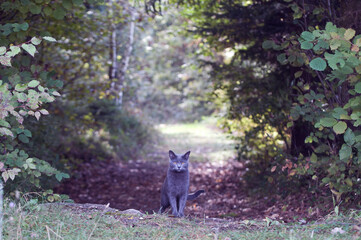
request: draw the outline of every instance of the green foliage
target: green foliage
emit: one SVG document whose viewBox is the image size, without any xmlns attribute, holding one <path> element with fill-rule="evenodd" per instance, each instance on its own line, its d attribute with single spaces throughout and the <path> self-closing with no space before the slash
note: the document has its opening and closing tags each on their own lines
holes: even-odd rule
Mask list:
<svg viewBox="0 0 361 240">
<path fill-rule="evenodd" d="M 124 109 L 121 109 L 111 100 L 104 99 L 88 103 L 84 101 L 83 105 L 64 103 L 58 103 L 58 105 L 52 105 L 52 112 L 58 112 L 42 120 L 38 125 L 35 118 L 25 124 L 26 128 L 37 134 L 32 137 L 33 143 L 23 149 L 30 154 L 37 157 L 46 157 L 52 165 L 61 170 L 71 170 L 79 164 L 84 162 L 116 160 L 123 161 L 141 158 L 146 149 L 148 141 L 152 141 L 153 133 L 151 127 L 142 122 Z M 49 188 L 55 183 L 48 181 Z M 34 149 L 35 145 L 40 147 Z"/>
<path fill-rule="evenodd" d="M 33 57 L 37 49 L 32 43 L 39 44 L 42 39 L 33 37 L 30 41 L 14 46 L 9 47 L 1 46 L 2 57 L 7 60 L 0 63 L 8 68 L 2 68 L 0 71 L 1 80 L 0 81 L 0 139 L 1 137 L 0 149 L 1 153 L 0 158 L 0 166 L 1 176 L 6 184 L 9 179 L 13 180 L 18 176 L 37 187 L 40 187 L 40 176 L 45 175 L 50 176 L 55 175 L 59 181 L 63 178 L 68 178 L 70 175 L 60 172 L 51 166 L 48 162 L 35 158 L 31 158 L 24 150 L 20 150 L 22 145 L 29 143 L 32 134 L 28 129 L 24 128 L 24 121 L 28 116 L 34 116 L 38 121 L 42 115 L 47 115 L 48 111 L 41 108 L 43 104 L 53 102 L 58 94 L 55 89 L 47 87 L 44 81 L 45 85 L 41 85 L 39 80 L 31 79 L 37 77 L 19 68 L 17 62 L 13 68 L 11 61 L 15 56 L 21 53 L 20 47 Z M 21 30 L 26 29 L 23 25 L 19 25 Z M 42 69 L 32 64 L 32 68 Z M 13 31 L 17 32 L 18 28 L 14 27 Z M 40 71 L 38 76 L 42 74 Z"/>
<path fill-rule="evenodd" d="M 301 67 L 305 74 L 297 76 L 299 78 L 297 86 L 297 102 L 294 102 L 291 111 L 291 121 L 295 122 L 300 120 L 312 128 L 308 137 L 306 137 L 305 143 L 311 145 L 313 150 L 309 156 L 300 155 L 297 162 L 298 166 L 294 168 L 298 174 L 309 176 L 313 179 L 319 179 L 322 185 L 327 185 L 339 202 L 342 195 L 346 201 L 353 200 L 361 195 L 361 191 L 357 186 L 359 181 L 361 149 L 361 132 L 357 129 L 361 122 L 361 103 L 360 88 L 361 78 L 359 69 L 361 65 L 359 44 L 361 35 L 355 36 L 356 31 L 352 29 L 339 28 L 329 21 L 324 29 L 303 32 L 297 42 L 293 42 L 283 49 L 287 55 L 294 53 L 307 57 Z M 304 48 L 305 41 L 311 43 L 314 48 Z M 308 76 L 318 76 L 312 81 L 305 82 Z"/>
<path fill-rule="evenodd" d="M 321 185 L 331 186 L 333 192 L 346 187 L 348 196 L 358 192 L 355 181 L 359 181 L 358 154 L 359 125 L 361 125 L 359 109 L 361 86 L 359 82 L 361 70 L 359 50 L 361 45 L 359 17 L 352 19 L 344 16 L 359 8 L 358 1 L 341 2 L 337 1 L 330 1 L 327 9 L 321 1 L 288 0 L 284 1 L 218 1 L 205 0 L 196 4 L 191 1 L 182 1 L 188 8 L 183 15 L 190 19 L 189 27 L 196 35 L 197 40 L 203 43 L 203 51 L 209 55 L 205 63 L 212 68 L 210 76 L 214 83 L 214 93 L 216 102 L 225 118 L 225 125 L 238 138 L 240 159 L 247 159 L 249 183 L 263 183 L 272 182 L 273 189 L 277 186 L 280 191 L 287 192 L 292 181 L 296 181 L 309 187 L 311 191 L 319 190 Z M 333 21 L 345 27 L 340 29 L 328 21 Z M 339 152 L 342 147 L 343 162 L 339 158 Z M 225 57 L 232 53 L 230 60 Z"/>
</svg>

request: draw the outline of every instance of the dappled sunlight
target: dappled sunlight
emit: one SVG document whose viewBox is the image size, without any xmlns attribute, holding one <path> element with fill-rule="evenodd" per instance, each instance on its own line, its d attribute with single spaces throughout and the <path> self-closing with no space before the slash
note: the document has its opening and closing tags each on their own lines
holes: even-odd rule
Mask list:
<svg viewBox="0 0 361 240">
<path fill-rule="evenodd" d="M 162 143 L 166 149 L 170 149 L 178 153 L 186 152 L 187 150 L 191 150 L 191 159 L 195 162 L 205 162 L 210 161 L 214 163 L 223 163 L 230 159 L 234 158 L 235 154 L 235 150 L 234 149 L 235 145 L 234 141 L 230 137 L 230 136 L 220 130 L 215 123 L 209 121 L 205 122 L 203 121 L 198 123 L 178 124 L 161 124 L 155 127 L 163 135 Z"/>
</svg>

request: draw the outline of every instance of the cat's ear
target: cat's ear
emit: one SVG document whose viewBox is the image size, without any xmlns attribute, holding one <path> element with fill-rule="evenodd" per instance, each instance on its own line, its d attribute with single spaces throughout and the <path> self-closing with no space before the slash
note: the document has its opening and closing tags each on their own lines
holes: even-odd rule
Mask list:
<svg viewBox="0 0 361 240">
<path fill-rule="evenodd" d="M 188 160 L 189 159 L 190 151 L 186 152 L 182 157 L 183 159 Z"/>
<path fill-rule="evenodd" d="M 169 150 L 169 157 L 171 160 L 176 158 L 176 157 L 175 153 L 171 150 Z"/>
</svg>

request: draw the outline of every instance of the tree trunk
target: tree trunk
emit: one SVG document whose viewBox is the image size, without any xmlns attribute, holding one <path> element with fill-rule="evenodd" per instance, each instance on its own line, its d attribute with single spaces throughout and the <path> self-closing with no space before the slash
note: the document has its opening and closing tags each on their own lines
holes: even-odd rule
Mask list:
<svg viewBox="0 0 361 240">
<path fill-rule="evenodd" d="M 124 83 L 127 69 L 128 69 L 131 54 L 132 54 L 134 40 L 135 22 L 135 10 L 131 9 L 130 8 L 130 13 L 131 17 L 130 21 L 129 30 L 128 44 L 126 48 L 124 55 L 121 69 L 119 69 L 119 73 L 117 73 L 118 79 L 116 88 L 118 92 L 117 93 L 116 103 L 119 107 L 120 108 L 122 107 L 123 99 Z"/>
</svg>

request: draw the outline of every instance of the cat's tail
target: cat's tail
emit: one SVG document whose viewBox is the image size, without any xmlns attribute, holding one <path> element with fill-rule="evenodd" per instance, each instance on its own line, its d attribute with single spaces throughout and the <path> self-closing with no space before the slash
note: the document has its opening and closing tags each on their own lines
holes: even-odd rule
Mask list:
<svg viewBox="0 0 361 240">
<path fill-rule="evenodd" d="M 198 190 L 198 191 L 192 194 L 190 194 L 187 196 L 187 200 L 192 200 L 196 199 L 199 195 L 205 192 L 204 190 Z"/>
</svg>

